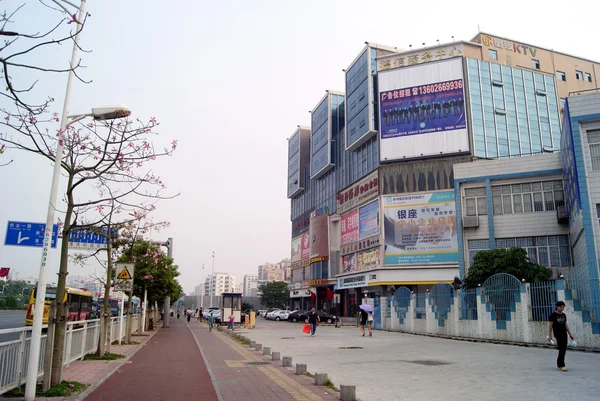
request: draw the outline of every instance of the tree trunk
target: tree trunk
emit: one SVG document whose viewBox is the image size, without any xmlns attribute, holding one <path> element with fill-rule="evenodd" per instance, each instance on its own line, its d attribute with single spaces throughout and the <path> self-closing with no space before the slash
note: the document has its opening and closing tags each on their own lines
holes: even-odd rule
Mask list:
<svg viewBox="0 0 600 401">
<path fill-rule="evenodd" d="M 64 351 L 66 327 L 66 323 L 68 319 L 68 300 L 66 297 L 66 280 L 68 273 L 68 249 L 69 245 L 67 239 L 71 229 L 71 220 L 73 212 L 73 208 L 72 195 L 67 194 L 70 198 L 67 205 L 63 230 L 63 239 L 61 243 L 60 262 L 56 295 L 56 322 L 54 330 L 54 340 L 53 349 L 51 383 L 52 387 L 58 385 L 62 380 L 62 375 Z M 71 189 L 73 177 L 69 176 L 67 187 Z"/>
<path fill-rule="evenodd" d="M 110 233 L 111 231 L 110 225 L 108 230 L 107 251 L 107 268 L 106 281 L 104 289 L 103 308 L 102 307 L 103 313 L 101 319 L 101 329 L 99 337 L 99 342 L 97 354 L 98 356 L 103 357 L 108 352 L 109 354 L 111 344 L 110 340 L 111 324 L 111 320 L 112 314 L 109 301 L 110 299 L 110 291 L 112 283 L 112 241 Z"/>
<path fill-rule="evenodd" d="M 128 309 L 126 325 L 126 335 L 125 340 L 126 344 L 131 342 L 132 320 L 132 291 L 129 291 L 128 298 Z"/>
</svg>

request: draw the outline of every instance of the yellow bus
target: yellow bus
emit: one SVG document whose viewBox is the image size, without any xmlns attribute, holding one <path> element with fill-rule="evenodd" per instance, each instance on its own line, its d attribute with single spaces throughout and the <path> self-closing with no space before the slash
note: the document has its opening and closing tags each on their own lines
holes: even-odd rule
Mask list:
<svg viewBox="0 0 600 401">
<path fill-rule="evenodd" d="M 92 305 L 93 295 L 91 292 L 74 288 L 66 287 L 65 292 L 65 298 L 62 302 L 67 302 L 69 306 L 68 321 L 77 321 L 90 319 L 92 310 Z M 46 292 L 43 319 L 43 324 L 48 324 L 48 318 L 50 305 L 52 301 L 56 299 L 56 294 L 57 288 L 53 287 L 47 287 Z M 37 289 L 35 286 L 31 291 L 29 298 L 28 307 L 25 321 L 25 325 L 29 326 L 33 325 L 33 319 Z"/>
</svg>

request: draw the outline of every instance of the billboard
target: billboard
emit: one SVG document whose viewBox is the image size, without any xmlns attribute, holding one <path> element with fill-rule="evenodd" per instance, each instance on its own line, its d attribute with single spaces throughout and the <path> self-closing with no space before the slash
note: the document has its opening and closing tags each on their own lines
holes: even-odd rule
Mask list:
<svg viewBox="0 0 600 401">
<path fill-rule="evenodd" d="M 357 270 L 357 260 L 356 255 L 355 253 L 350 255 L 344 256 L 342 257 L 343 273 L 352 272 Z"/>
<path fill-rule="evenodd" d="M 379 248 L 374 249 L 357 254 L 357 270 L 363 270 L 372 269 L 381 266 L 381 252 Z"/>
<path fill-rule="evenodd" d="M 469 143 L 465 102 L 463 62 L 461 57 L 380 72 L 378 77 L 379 83 L 379 127 L 381 143 L 380 159 L 382 162 L 410 158 L 446 154 L 464 153 L 469 151 Z"/>
<path fill-rule="evenodd" d="M 291 244 L 291 261 L 293 262 L 301 259 L 301 236 L 300 236 L 293 238 Z"/>
<path fill-rule="evenodd" d="M 379 235 L 379 201 L 375 200 L 359 209 L 359 238 L 363 239 L 373 235 Z"/>
<path fill-rule="evenodd" d="M 396 196 L 383 196 L 385 242 L 384 265 L 417 265 L 458 263 L 455 201 L 454 196 L 454 191 L 435 192 Z"/>
<path fill-rule="evenodd" d="M 310 234 L 311 233 L 307 232 L 301 235 L 301 259 L 305 259 L 310 257 Z"/>
<path fill-rule="evenodd" d="M 328 231 L 328 223 L 329 217 L 326 213 L 315 217 L 311 218 L 310 223 L 310 254 L 311 262 L 315 262 L 321 260 L 328 260 L 329 256 Z"/>
<path fill-rule="evenodd" d="M 374 171 L 340 192 L 336 196 L 336 209 L 338 214 L 342 214 L 377 197 L 379 193 L 379 183 L 377 171 Z"/>
<path fill-rule="evenodd" d="M 359 238 L 359 211 L 360 210 L 356 209 L 353 211 L 345 214 L 341 216 L 341 244 L 346 244 L 357 241 Z"/>
</svg>

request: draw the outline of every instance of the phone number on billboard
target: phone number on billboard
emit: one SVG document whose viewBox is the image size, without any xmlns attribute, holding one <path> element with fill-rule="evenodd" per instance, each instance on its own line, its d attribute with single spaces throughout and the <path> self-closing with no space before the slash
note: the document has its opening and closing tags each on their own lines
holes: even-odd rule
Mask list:
<svg viewBox="0 0 600 401">
<path fill-rule="evenodd" d="M 443 92 L 451 90 L 462 89 L 463 87 L 463 80 L 457 80 L 455 81 L 450 81 L 441 83 L 426 85 L 418 87 L 419 95 L 435 93 Z"/>
</svg>

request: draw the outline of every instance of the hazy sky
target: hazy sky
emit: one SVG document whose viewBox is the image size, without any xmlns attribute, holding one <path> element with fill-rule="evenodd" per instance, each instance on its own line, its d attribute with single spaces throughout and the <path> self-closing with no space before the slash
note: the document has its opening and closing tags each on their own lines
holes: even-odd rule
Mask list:
<svg viewBox="0 0 600 401">
<path fill-rule="evenodd" d="M 158 143 L 165 144 L 176 138 L 180 144 L 173 157 L 159 162 L 155 170 L 173 192 L 181 192 L 180 198 L 159 203 L 154 219 L 171 221 L 171 228 L 152 237 L 158 240 L 174 237 L 174 256 L 182 274 L 179 280 L 188 294 L 202 280 L 202 264 L 209 275 L 215 250 L 215 271 L 234 273 L 238 282 L 265 261 L 276 262 L 290 254 L 290 202 L 286 198 L 287 140 L 298 124 L 310 125 L 309 113 L 328 89 L 344 91 L 344 72 L 368 41 L 405 49 L 452 40 L 470 40 L 479 30 L 538 46 L 545 47 L 600 61 L 600 47 L 596 46 L 598 3 L 590 0 L 571 6 L 563 1 L 531 2 L 508 0 L 497 2 L 467 1 L 296 1 L 227 1 L 87 0 L 91 16 L 81 38 L 81 46 L 90 53 L 79 53 L 86 68 L 79 73 L 92 84 L 75 83 L 70 107 L 71 113 L 86 112 L 92 107 L 110 104 L 125 104 L 141 119 L 156 117 L 160 123 Z M 7 220 L 45 222 L 52 170 L 50 163 L 37 156 L 13 152 L 2 157 L 16 160 L 7 167 L 0 167 L 0 240 L 3 245 Z M 0 266 L 17 269 L 22 276 L 38 276 L 41 249 L 0 246 Z M 17 26 L 40 32 L 59 18 L 35 0 L 30 0 L 15 18 Z M 66 80 L 65 76 L 47 76 L 38 83 L 36 95 L 55 97 L 54 109 L 61 113 Z M 70 58 L 70 43 L 40 54 L 38 62 L 67 65 Z M 12 10 L 25 1 L 0 0 L 0 9 Z M 71 267 L 71 274 L 90 274 L 95 266 Z M 57 272 L 58 250 L 51 251 L 51 273 Z"/>
</svg>

